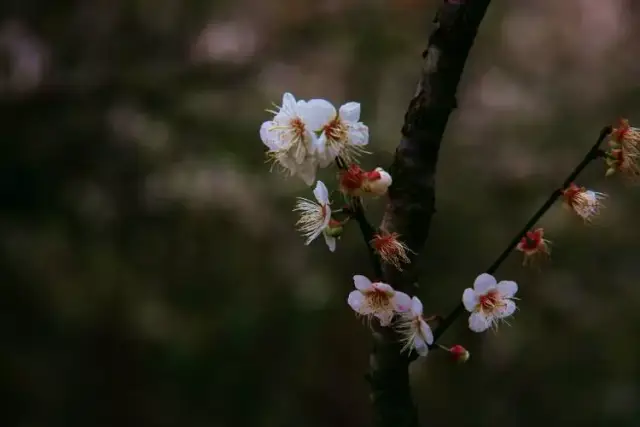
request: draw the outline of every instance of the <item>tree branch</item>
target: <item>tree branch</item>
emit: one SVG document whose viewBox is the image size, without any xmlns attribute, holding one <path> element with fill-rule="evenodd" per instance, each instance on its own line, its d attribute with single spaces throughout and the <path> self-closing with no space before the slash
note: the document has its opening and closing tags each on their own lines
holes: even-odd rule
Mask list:
<svg viewBox="0 0 640 427">
<path fill-rule="evenodd" d="M 516 247 L 520 241 L 533 227 L 563 193 L 586 167 L 589 163 L 605 154 L 600 148 L 601 144 L 612 131 L 612 126 L 607 126 L 602 129 L 598 138 L 582 160 L 564 181 L 561 188 L 554 190 L 542 206 L 533 215 L 525 225 L 516 235 L 505 249 L 494 262 L 485 272 L 493 275 L 508 256 Z M 433 347 L 438 348 L 436 343 L 439 338 L 454 321 L 458 317 L 466 311 L 461 301 L 452 312 L 442 320 L 434 332 L 434 340 Z"/>
<path fill-rule="evenodd" d="M 412 263 L 401 272 L 388 264 L 383 267 L 383 279 L 399 290 L 414 295 L 417 272 L 415 262 L 427 239 L 435 202 L 434 185 L 437 159 L 443 134 L 450 114 L 456 106 L 456 91 L 469 52 L 490 0 L 445 0 L 440 7 L 434 20 L 435 27 L 430 36 L 428 46 L 424 53 L 421 73 L 416 92 L 405 115 L 401 138 L 390 172 L 393 178 L 393 184 L 389 190 L 389 199 L 381 227 L 390 232 L 398 232 L 411 251 Z M 401 346 L 393 330 L 374 327 L 374 347 L 370 357 L 370 372 L 368 377 L 372 390 L 371 397 L 374 413 L 374 424 L 378 427 L 418 427 L 417 412 L 411 396 L 408 369 L 412 357 L 400 353 Z"/>
</svg>

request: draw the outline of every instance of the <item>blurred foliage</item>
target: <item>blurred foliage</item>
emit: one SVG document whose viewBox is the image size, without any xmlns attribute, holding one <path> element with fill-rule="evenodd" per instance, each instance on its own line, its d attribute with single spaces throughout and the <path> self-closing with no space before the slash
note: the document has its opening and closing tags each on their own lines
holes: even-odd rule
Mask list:
<svg viewBox="0 0 640 427">
<path fill-rule="evenodd" d="M 0 159 L 2 279 L 0 283 L 1 378 L 5 406 L 0 425 L 21 427 L 92 426 L 287 427 L 366 426 L 370 420 L 365 372 L 370 344 L 367 332 L 345 303 L 353 274 L 371 273 L 357 230 L 349 228 L 334 255 L 320 243 L 305 248 L 292 226 L 294 197 L 311 194 L 301 183 L 269 172 L 257 132 L 269 106 L 288 90 L 300 98 L 323 97 L 337 104 L 350 100 L 361 102 L 375 154 L 365 159 L 365 166 L 387 165 L 396 146 L 404 110 L 412 93 L 436 2 L 412 0 L 214 0 L 113 0 L 79 1 L 5 0 L 0 7 L 0 99 L 4 148 Z M 621 115 L 640 123 L 638 42 L 640 10 L 633 0 L 515 1 L 492 4 L 474 47 L 459 94 L 460 107 L 453 116 L 441 152 L 437 188 L 437 213 L 421 266 L 421 295 L 427 312 L 444 313 L 458 302 L 462 290 L 486 267 L 595 140 L 600 128 Z M 604 179 L 604 166 L 596 164 L 579 181 L 612 195 L 601 225 L 588 228 L 557 206 L 541 222 L 553 244 L 553 260 L 539 272 L 522 269 L 515 254 L 497 275 L 520 282 L 520 309 L 510 327 L 479 336 L 468 331 L 462 319 L 443 338 L 443 342 L 464 344 L 473 354 L 467 365 L 451 365 L 440 351 L 411 367 L 423 425 L 489 426 L 499 424 L 525 427 L 543 424 L 633 426 L 640 424 L 640 298 L 638 253 L 640 192 L 615 178 Z M 370 215 L 378 222 L 382 202 L 369 202 Z M 322 171 L 321 179 L 334 183 L 333 171 Z"/>
</svg>

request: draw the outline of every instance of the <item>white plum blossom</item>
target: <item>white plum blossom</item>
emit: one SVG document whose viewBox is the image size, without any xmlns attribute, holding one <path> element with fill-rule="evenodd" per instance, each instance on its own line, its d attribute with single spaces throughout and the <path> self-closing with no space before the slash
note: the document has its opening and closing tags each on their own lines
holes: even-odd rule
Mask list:
<svg viewBox="0 0 640 427">
<path fill-rule="evenodd" d="M 349 102 L 341 106 L 338 112 L 330 102 L 322 99 L 313 99 L 308 101 L 308 105 L 313 111 L 313 118 L 307 123 L 315 132 L 319 133 L 318 144 L 318 153 L 317 157 L 320 167 L 325 167 L 332 163 L 336 158 L 340 158 L 347 165 L 355 162 L 358 156 L 367 152 L 363 149 L 368 143 L 369 134 L 367 126 L 360 122 L 360 104 L 355 102 Z"/>
<path fill-rule="evenodd" d="M 306 239 L 305 245 L 308 245 L 328 228 L 331 218 L 331 210 L 328 191 L 325 185 L 322 181 L 317 181 L 316 186 L 313 192 L 316 200 L 314 201 L 304 198 L 299 197 L 294 209 L 294 211 L 300 212 L 300 217 L 296 224 L 296 226 Z M 332 251 L 335 250 L 335 238 L 324 233 L 327 244 Z"/>
<path fill-rule="evenodd" d="M 284 93 L 281 105 L 272 120 L 263 123 L 260 130 L 260 135 L 263 142 L 269 149 L 267 155 L 270 160 L 279 165 L 291 175 L 297 175 L 308 185 L 312 185 L 314 181 L 318 164 L 315 154 L 318 149 L 318 139 L 309 123 L 315 123 L 319 121 L 317 117 L 321 111 L 310 107 L 308 103 L 301 100 L 297 101 L 291 93 Z"/>
<path fill-rule="evenodd" d="M 401 314 L 397 329 L 401 336 L 404 345 L 401 351 L 414 350 L 421 356 L 426 356 L 429 350 L 429 345 L 433 344 L 434 337 L 431 329 L 423 317 L 423 306 L 420 300 L 414 296 L 412 302 L 410 310 Z"/>
<path fill-rule="evenodd" d="M 358 314 L 369 318 L 374 317 L 378 318 L 381 326 L 388 326 L 396 313 L 403 313 L 410 309 L 412 302 L 410 297 L 406 294 L 402 292 L 396 291 L 389 285 L 381 282 L 372 283 L 367 277 L 360 275 L 355 275 L 353 279 L 356 290 L 350 293 L 347 301 L 351 308 Z"/>
<path fill-rule="evenodd" d="M 473 289 L 469 288 L 465 289 L 462 298 L 463 305 L 471 314 L 469 318 L 469 328 L 475 332 L 482 332 L 493 326 L 497 326 L 497 324 L 500 320 L 512 315 L 516 309 L 516 305 L 514 301 L 514 296 L 518 289 L 516 282 L 510 281 L 502 281 L 497 283 L 495 278 L 491 274 L 483 273 L 476 278 Z"/>
</svg>

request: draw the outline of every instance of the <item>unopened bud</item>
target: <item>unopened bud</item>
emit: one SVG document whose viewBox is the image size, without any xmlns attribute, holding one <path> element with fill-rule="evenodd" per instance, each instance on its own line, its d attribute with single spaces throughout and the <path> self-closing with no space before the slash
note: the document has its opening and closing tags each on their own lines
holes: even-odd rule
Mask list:
<svg viewBox="0 0 640 427">
<path fill-rule="evenodd" d="M 461 363 L 465 362 L 469 359 L 470 355 L 470 354 L 463 346 L 459 345 L 455 345 L 448 349 L 454 361 Z"/>
<path fill-rule="evenodd" d="M 379 167 L 374 170 L 370 172 L 365 172 L 365 181 L 362 188 L 366 192 L 374 194 L 380 196 L 386 194 L 389 187 L 392 183 L 392 179 L 391 175 Z"/>
<path fill-rule="evenodd" d="M 328 236 L 334 237 L 336 238 L 341 236 L 343 232 L 343 225 L 341 222 L 331 219 L 327 227 L 324 231 Z"/>
</svg>

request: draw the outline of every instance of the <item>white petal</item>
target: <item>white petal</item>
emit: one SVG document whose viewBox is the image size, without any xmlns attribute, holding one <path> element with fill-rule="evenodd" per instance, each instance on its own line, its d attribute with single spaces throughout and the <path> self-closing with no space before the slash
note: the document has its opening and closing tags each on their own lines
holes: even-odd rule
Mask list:
<svg viewBox="0 0 640 427">
<path fill-rule="evenodd" d="M 356 102 L 349 102 L 342 105 L 339 110 L 339 115 L 342 120 L 349 122 L 355 123 L 359 121 L 361 111 L 360 104 Z"/>
<path fill-rule="evenodd" d="M 367 145 L 369 137 L 369 131 L 367 126 L 360 123 L 350 124 L 348 127 L 348 132 L 349 140 L 350 144 L 355 145 Z"/>
<path fill-rule="evenodd" d="M 426 343 L 430 345 L 433 344 L 434 338 L 432 331 L 428 324 L 423 320 L 422 321 L 421 319 L 420 324 L 421 333 L 425 339 Z"/>
<path fill-rule="evenodd" d="M 485 293 L 488 290 L 496 286 L 496 279 L 491 275 L 486 273 L 482 273 L 475 279 L 474 286 L 475 291 L 481 294 Z"/>
<path fill-rule="evenodd" d="M 323 99 L 311 99 L 303 107 L 299 108 L 300 114 L 308 128 L 313 131 L 319 131 L 329 122 L 335 118 L 336 114 L 335 107 L 329 102 Z"/>
<path fill-rule="evenodd" d="M 418 298 L 414 296 L 412 299 L 412 303 L 411 310 L 413 314 L 417 316 L 422 315 L 423 310 L 423 306 L 421 302 Z"/>
<path fill-rule="evenodd" d="M 353 278 L 354 284 L 357 290 L 362 291 L 362 292 L 372 290 L 373 288 L 372 282 L 365 276 L 361 275 L 354 275 Z"/>
<path fill-rule="evenodd" d="M 463 293 L 462 300 L 464 306 L 467 311 L 473 312 L 478 303 L 478 297 L 475 291 L 471 288 L 467 288 Z"/>
<path fill-rule="evenodd" d="M 379 311 L 375 313 L 375 317 L 379 318 L 380 326 L 388 326 L 393 318 L 394 314 L 395 313 L 391 310 L 387 310 L 383 311 Z"/>
<path fill-rule="evenodd" d="M 502 281 L 498 283 L 496 287 L 501 296 L 509 298 L 514 296 L 518 290 L 518 286 L 516 282 L 512 281 Z"/>
<path fill-rule="evenodd" d="M 373 287 L 380 291 L 385 293 L 390 296 L 393 296 L 395 293 L 393 287 L 385 283 L 381 282 L 373 282 Z"/>
<path fill-rule="evenodd" d="M 480 312 L 475 312 L 470 315 L 469 320 L 469 327 L 471 331 L 478 332 L 483 332 L 488 329 L 491 325 L 490 319 Z"/>
<path fill-rule="evenodd" d="M 421 356 L 426 356 L 429 350 L 429 348 L 427 344 L 421 337 L 417 336 L 416 336 L 413 343 L 413 346 L 418 354 Z"/>
<path fill-rule="evenodd" d="M 336 238 L 332 236 L 330 236 L 326 233 L 323 233 L 325 241 L 328 247 L 331 252 L 334 252 L 336 248 Z"/>
<path fill-rule="evenodd" d="M 295 97 L 290 93 L 289 94 L 288 92 L 283 94 L 281 109 L 285 109 L 289 112 L 293 112 L 296 110 L 296 106 L 297 106 Z"/>
<path fill-rule="evenodd" d="M 349 295 L 347 301 L 350 307 L 356 312 L 360 314 L 368 314 L 362 312 L 365 300 L 365 296 L 361 292 L 357 291 L 352 291 Z"/>
<path fill-rule="evenodd" d="M 499 318 L 504 318 L 513 315 L 516 309 L 516 305 L 514 301 L 510 300 L 505 300 L 505 306 L 501 307 L 498 311 L 497 309 L 496 316 Z"/>
<path fill-rule="evenodd" d="M 314 195 L 317 201 L 322 205 L 327 205 L 329 202 L 329 196 L 327 188 L 323 182 L 319 180 L 318 182 L 317 180 L 316 186 L 314 190 Z"/>
<path fill-rule="evenodd" d="M 274 142 L 274 138 L 270 129 L 273 125 L 273 121 L 266 121 L 261 125 L 260 132 L 260 137 L 262 141 L 268 148 L 273 150 L 275 145 Z"/>
<path fill-rule="evenodd" d="M 411 309 L 412 303 L 411 297 L 405 293 L 397 291 L 393 297 L 393 303 L 397 312 L 405 312 Z"/>
<path fill-rule="evenodd" d="M 316 172 L 316 165 L 311 162 L 307 162 L 297 166 L 294 170 L 296 175 L 297 175 L 304 181 L 306 185 L 311 186 L 315 182 Z"/>
</svg>

